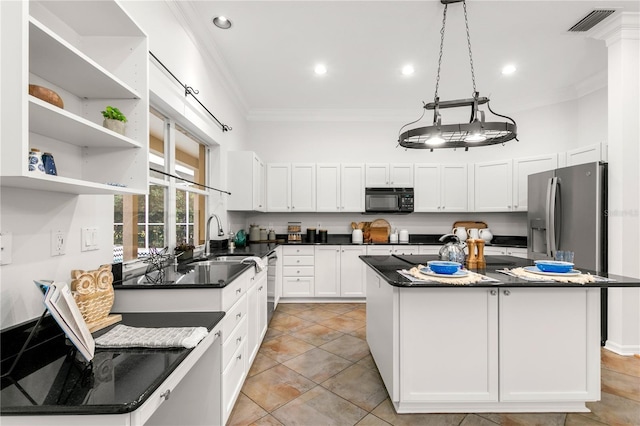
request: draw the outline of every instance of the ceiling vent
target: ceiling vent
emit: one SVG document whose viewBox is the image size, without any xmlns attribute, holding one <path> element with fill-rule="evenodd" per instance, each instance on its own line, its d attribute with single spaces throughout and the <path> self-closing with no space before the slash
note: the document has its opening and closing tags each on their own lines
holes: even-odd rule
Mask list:
<svg viewBox="0 0 640 426">
<path fill-rule="evenodd" d="M 574 25 L 567 31 L 572 32 L 583 32 L 587 31 L 591 29 L 603 20 L 615 12 L 615 10 L 609 9 L 600 9 L 598 10 L 594 10 L 587 15 Z"/>
</svg>

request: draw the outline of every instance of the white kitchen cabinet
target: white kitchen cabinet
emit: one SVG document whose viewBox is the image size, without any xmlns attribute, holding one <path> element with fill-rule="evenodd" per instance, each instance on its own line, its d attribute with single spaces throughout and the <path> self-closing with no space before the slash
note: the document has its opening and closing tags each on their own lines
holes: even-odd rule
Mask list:
<svg viewBox="0 0 640 426">
<path fill-rule="evenodd" d="M 606 161 L 606 144 L 595 144 L 566 151 L 566 167 L 570 166 L 600 161 Z"/>
<path fill-rule="evenodd" d="M 266 311 L 267 307 L 266 288 L 267 270 L 262 270 L 250 278 L 249 288 L 247 292 L 248 313 L 247 320 L 247 329 L 248 362 L 250 366 L 256 356 L 262 340 L 266 331 L 267 321 Z"/>
<path fill-rule="evenodd" d="M 264 162 L 253 152 L 247 151 L 231 151 L 227 153 L 228 165 L 228 187 L 231 194 L 228 198 L 228 209 L 234 211 L 257 211 L 262 212 L 266 211 L 266 199 L 265 194 L 266 178 L 266 174 Z"/>
<path fill-rule="evenodd" d="M 467 402 L 498 401 L 498 300 L 497 291 L 493 289 L 466 289 L 462 291 L 431 288 L 427 289 L 410 289 L 415 291 L 401 291 L 399 301 L 400 328 L 399 351 L 401 359 L 400 368 L 400 400 L 407 403 L 428 401 L 433 402 L 441 401 L 445 402 L 462 401 Z M 456 307 L 456 314 L 452 316 L 451 305 Z M 416 320 L 416 312 L 420 312 L 420 319 Z M 384 286 L 390 285 L 383 281 Z"/>
<path fill-rule="evenodd" d="M 364 190 L 365 186 L 364 179 L 364 164 L 350 164 L 329 163 L 316 165 L 316 212 L 364 212 Z"/>
<path fill-rule="evenodd" d="M 500 400 L 506 402 L 595 401 L 600 399 L 600 352 L 599 295 L 600 289 L 568 288 L 556 288 L 551 291 L 538 288 L 500 288 L 499 317 Z M 540 350 L 540 348 L 553 348 L 553 350 Z"/>
<path fill-rule="evenodd" d="M 341 168 L 339 163 L 332 163 L 328 164 L 316 164 L 316 212 L 339 212 L 341 208 Z"/>
<path fill-rule="evenodd" d="M 290 246 L 283 246 L 282 255 L 282 276 L 282 297 L 314 297 L 314 273 L 315 255 L 314 246 L 298 246 L 292 245 Z"/>
<path fill-rule="evenodd" d="M 366 247 L 362 246 L 353 246 L 341 245 L 340 264 L 340 295 L 343 297 L 366 297 L 366 264 L 358 257 L 366 254 Z"/>
<path fill-rule="evenodd" d="M 343 163 L 341 167 L 340 201 L 341 212 L 364 212 L 365 208 L 365 166 L 361 163 Z"/>
<path fill-rule="evenodd" d="M 399 245 L 371 245 L 367 247 L 367 255 L 402 255 L 419 254 L 419 246 L 417 245 L 397 244 Z"/>
<path fill-rule="evenodd" d="M 474 168 L 474 210 L 484 212 L 497 211 L 506 212 L 514 210 L 512 200 L 513 195 L 512 184 L 512 160 L 502 160 L 482 163 L 475 163 Z"/>
<path fill-rule="evenodd" d="M 414 212 L 449 212 L 468 211 L 468 168 L 467 164 L 442 164 L 419 163 L 414 165 Z"/>
<path fill-rule="evenodd" d="M 81 194 L 145 194 L 148 188 L 148 41 L 145 34 L 116 2 L 79 2 L 70 7 L 64 2 L 31 1 L 27 2 L 2 2 L 0 17 L 1 38 L 12 42 L 3 46 L 1 60 L 3 64 L 11 64 L 11 72 L 3 73 L 0 89 L 2 96 L 0 101 L 2 154 L 0 164 L 2 186 Z M 28 171 L 28 156 L 30 147 L 54 154 L 57 170 L 57 176 Z M 128 119 L 125 136 L 102 127 L 103 118 L 101 112 L 108 105 L 117 106 Z M 60 95 L 64 103 L 64 109 L 28 95 L 28 84 L 44 86 Z"/>
<path fill-rule="evenodd" d="M 558 168 L 558 156 L 556 153 L 541 156 L 513 159 L 513 211 L 527 211 L 528 181 L 528 175 Z"/>
<path fill-rule="evenodd" d="M 366 166 L 366 187 L 406 187 L 411 188 L 414 186 L 413 177 L 413 163 L 393 163 L 389 164 L 385 163 L 368 163 Z"/>
<path fill-rule="evenodd" d="M 315 285 L 314 292 L 315 297 L 339 297 L 341 294 L 341 284 L 340 277 L 341 267 L 340 246 L 336 245 L 321 245 L 315 247 L 315 252 L 314 269 L 315 271 L 314 280 Z"/>
<path fill-rule="evenodd" d="M 287 212 L 291 211 L 291 165 L 288 163 L 267 163 L 267 212 Z"/>
<path fill-rule="evenodd" d="M 272 212 L 311 212 L 316 210 L 316 175 L 315 164 L 311 163 L 269 163 L 267 166 L 267 211 Z"/>
<path fill-rule="evenodd" d="M 293 163 L 291 167 L 291 212 L 314 212 L 316 209 L 316 169 L 314 163 Z"/>
<path fill-rule="evenodd" d="M 419 245 L 419 250 L 418 254 L 425 255 L 438 255 L 439 251 L 442 246 L 443 245 L 421 245 L 420 247 Z"/>
<path fill-rule="evenodd" d="M 505 247 L 489 246 L 485 245 L 483 252 L 485 256 L 488 255 L 507 255 L 522 258 L 527 258 L 527 248 Z"/>
</svg>

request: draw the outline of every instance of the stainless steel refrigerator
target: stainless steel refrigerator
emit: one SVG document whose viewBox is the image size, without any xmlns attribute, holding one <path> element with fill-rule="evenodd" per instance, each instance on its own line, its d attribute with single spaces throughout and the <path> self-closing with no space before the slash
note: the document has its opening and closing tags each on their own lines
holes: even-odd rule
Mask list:
<svg viewBox="0 0 640 426">
<path fill-rule="evenodd" d="M 542 259 L 553 259 L 556 251 L 574 251 L 574 262 L 577 269 L 583 268 L 603 272 L 607 272 L 607 163 L 595 162 L 557 169 L 550 171 L 533 174 L 528 177 L 528 257 L 535 260 Z M 606 290 L 602 291 L 602 340 L 606 342 Z"/>
</svg>

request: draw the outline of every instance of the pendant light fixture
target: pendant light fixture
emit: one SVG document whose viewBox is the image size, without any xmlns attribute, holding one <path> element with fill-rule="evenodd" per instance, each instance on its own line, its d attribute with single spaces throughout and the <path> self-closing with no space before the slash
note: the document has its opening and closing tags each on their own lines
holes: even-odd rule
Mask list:
<svg viewBox="0 0 640 426">
<path fill-rule="evenodd" d="M 400 133 L 398 141 L 399 145 L 406 148 L 418 149 L 463 148 L 492 145 L 506 142 L 517 138 L 517 127 L 515 121 L 509 117 L 495 113 L 491 108 L 487 97 L 480 97 L 476 87 L 466 5 L 466 0 L 440 0 L 444 6 L 437 74 L 434 98 L 434 102 L 425 104 L 422 116 L 417 120 L 404 125 L 399 131 L 402 132 L 405 128 L 418 122 L 423 118 L 427 110 L 433 110 L 433 124 L 425 127 L 419 127 Z M 473 90 L 472 98 L 446 101 L 440 101 L 438 94 L 444 41 L 446 18 L 448 4 L 463 2 L 466 32 L 467 38 Z M 470 122 L 457 124 L 442 124 L 441 109 L 471 107 Z M 510 121 L 500 122 L 485 122 L 485 111 L 478 108 L 485 103 L 492 114 Z"/>
</svg>

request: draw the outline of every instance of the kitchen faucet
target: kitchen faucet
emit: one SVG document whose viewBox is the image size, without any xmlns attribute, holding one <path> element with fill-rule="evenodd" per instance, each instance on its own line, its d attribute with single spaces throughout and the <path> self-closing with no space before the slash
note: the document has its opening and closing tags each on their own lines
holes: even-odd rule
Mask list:
<svg viewBox="0 0 640 426">
<path fill-rule="evenodd" d="M 224 236 L 225 234 L 221 224 L 220 218 L 215 214 L 211 214 L 208 219 L 206 225 L 206 227 L 205 252 L 204 250 L 205 256 L 206 256 L 210 254 L 210 228 L 211 220 L 215 217 L 217 222 L 218 228 L 218 236 Z"/>
</svg>

